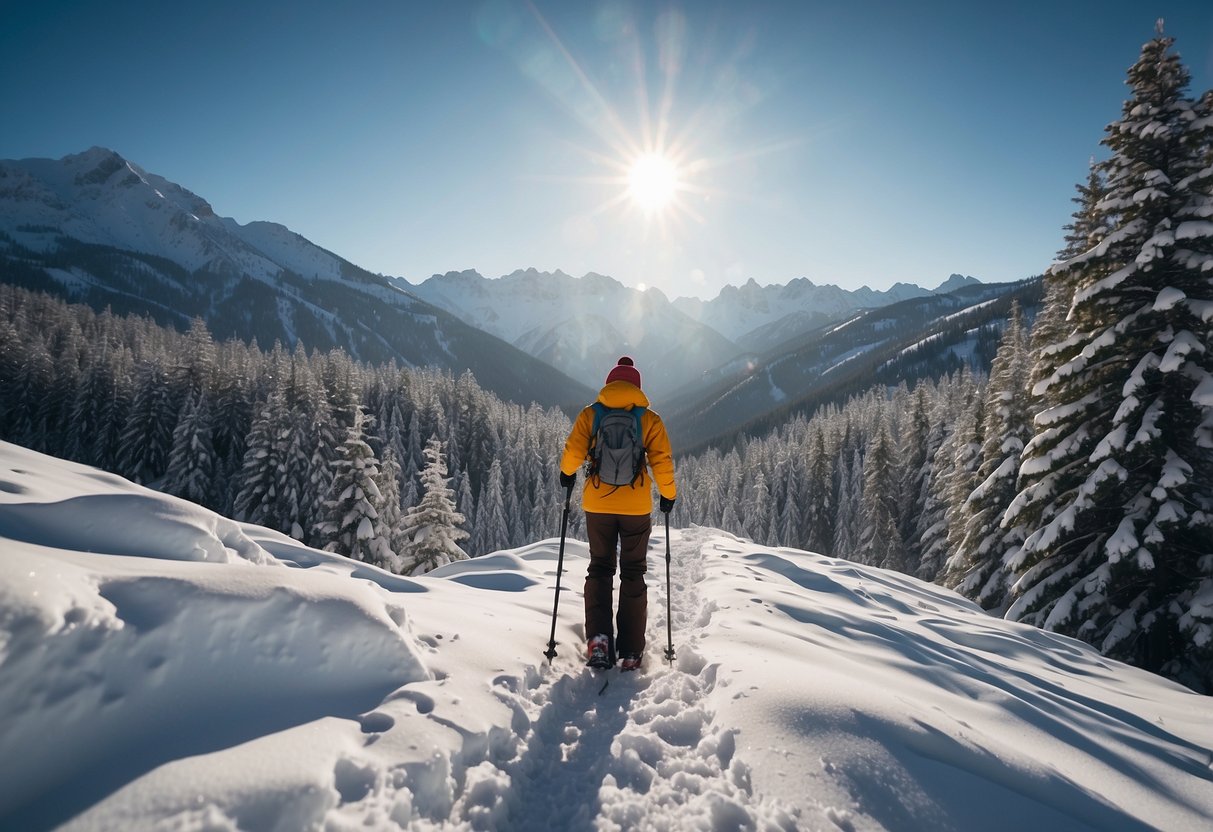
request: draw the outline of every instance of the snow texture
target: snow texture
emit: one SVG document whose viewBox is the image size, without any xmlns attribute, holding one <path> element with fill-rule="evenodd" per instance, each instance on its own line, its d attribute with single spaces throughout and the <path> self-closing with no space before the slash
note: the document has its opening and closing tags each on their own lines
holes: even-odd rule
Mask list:
<svg viewBox="0 0 1213 832">
<path fill-rule="evenodd" d="M 1213 817 L 1213 701 L 1151 674 L 1108 660 L 1077 640 L 993 618 L 951 591 L 898 574 L 796 550 L 764 547 L 703 527 L 672 534 L 672 624 L 677 658 L 670 667 L 660 660 L 666 634 L 663 529 L 655 529 L 651 544 L 649 648 L 643 670 L 626 676 L 611 670 L 608 688 L 581 666 L 580 594 L 588 555 L 583 541 L 568 542 L 555 661 L 544 662 L 559 545 L 555 539 L 444 566 L 421 578 L 403 579 L 80 466 L 0 444 L 0 828 L 243 830 L 332 829 L 1199 829 Z"/>
</svg>

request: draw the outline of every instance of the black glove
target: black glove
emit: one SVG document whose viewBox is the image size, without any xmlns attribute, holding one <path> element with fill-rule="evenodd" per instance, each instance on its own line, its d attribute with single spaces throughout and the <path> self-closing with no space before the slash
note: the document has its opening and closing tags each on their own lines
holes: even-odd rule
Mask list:
<svg viewBox="0 0 1213 832">
<path fill-rule="evenodd" d="M 572 489 L 576 482 L 576 473 L 570 474 L 565 474 L 562 470 L 559 475 L 559 481 L 562 488 L 567 489 Z"/>
<path fill-rule="evenodd" d="M 675 498 L 668 498 L 661 495 L 659 502 L 660 512 L 668 514 L 674 506 L 675 502 Z"/>
</svg>

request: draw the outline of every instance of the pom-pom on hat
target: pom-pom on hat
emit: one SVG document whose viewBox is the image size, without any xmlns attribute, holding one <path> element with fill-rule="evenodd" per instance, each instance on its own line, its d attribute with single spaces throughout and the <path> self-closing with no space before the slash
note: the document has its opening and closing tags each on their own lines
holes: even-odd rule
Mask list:
<svg viewBox="0 0 1213 832">
<path fill-rule="evenodd" d="M 618 359 L 617 365 L 607 374 L 606 383 L 608 384 L 615 381 L 624 381 L 630 383 L 638 388 L 641 388 L 641 375 L 634 365 L 633 359 L 627 356 L 623 356 Z"/>
</svg>

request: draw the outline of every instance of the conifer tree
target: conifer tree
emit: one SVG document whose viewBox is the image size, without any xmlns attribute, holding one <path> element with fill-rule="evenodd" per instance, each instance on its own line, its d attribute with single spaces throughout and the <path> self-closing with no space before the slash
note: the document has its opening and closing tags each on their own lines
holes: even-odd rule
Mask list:
<svg viewBox="0 0 1213 832">
<path fill-rule="evenodd" d="M 8 410 L 8 436 L 18 443 L 36 449 L 42 446 L 44 437 L 40 433 L 37 419 L 39 399 L 50 385 L 54 373 L 53 360 L 40 340 L 26 347 L 24 359 L 10 385 L 2 391 Z"/>
<path fill-rule="evenodd" d="M 280 513 L 281 503 L 278 497 L 286 468 L 284 438 L 290 434 L 290 415 L 285 406 L 283 394 L 276 390 L 260 407 L 247 440 L 240 478 L 240 488 L 236 494 L 233 507 L 237 519 L 286 532 L 290 531 L 290 518 Z"/>
<path fill-rule="evenodd" d="M 113 352 L 113 388 L 102 404 L 98 431 L 94 437 L 94 464 L 106 470 L 117 471 L 122 432 L 127 422 L 134 397 L 133 357 L 129 348 L 124 346 Z"/>
<path fill-rule="evenodd" d="M 882 423 L 864 459 L 863 468 L 863 497 L 861 505 L 862 526 L 858 543 L 858 555 L 863 562 L 889 569 L 905 570 L 905 548 L 898 527 L 898 503 L 899 485 L 892 444 L 887 424 Z"/>
<path fill-rule="evenodd" d="M 735 506 L 735 501 L 727 500 L 720 521 L 720 528 L 725 531 L 740 537 L 745 537 L 746 533 L 742 523 L 738 516 Z"/>
<path fill-rule="evenodd" d="M 826 449 L 823 429 L 818 425 L 813 431 L 810 439 L 803 492 L 804 502 L 802 513 L 803 538 L 805 547 L 810 551 L 828 555 L 834 553 L 834 529 L 836 510 L 832 459 Z"/>
<path fill-rule="evenodd" d="M 211 411 L 206 393 L 200 390 L 188 399 L 174 431 L 171 453 L 163 490 L 169 493 L 202 505 L 209 505 L 214 491 L 213 481 L 216 464 L 212 439 Z"/>
<path fill-rule="evenodd" d="M 477 518 L 474 527 L 474 538 L 471 544 L 474 552 L 478 554 L 486 554 L 508 547 L 508 534 L 503 495 L 503 480 L 502 467 L 499 460 L 494 459 L 489 468 L 488 475 L 481 488 L 481 496 L 478 502 Z"/>
<path fill-rule="evenodd" d="M 917 570 L 922 555 L 917 534 L 917 523 L 923 514 L 928 496 L 927 486 L 934 449 L 929 446 L 932 430 L 926 384 L 919 384 L 901 403 L 907 410 L 897 442 L 900 473 L 900 490 L 898 521 L 900 535 L 905 547 L 905 556 L 903 570 L 912 574 Z"/>
<path fill-rule="evenodd" d="M 1171 48 L 1173 39 L 1160 35 L 1146 44 L 1128 76 L 1132 94 L 1102 140 L 1112 154 L 1101 166 L 1107 193 L 1094 208 L 1089 225 L 1108 229 L 1098 245 L 1050 269 L 1074 288 L 1065 338 L 1054 346 L 1052 369 L 1036 386 L 1042 408 L 1020 472 L 1026 481 L 1008 513 L 1008 520 L 1034 530 L 1007 565 L 1017 574 L 1016 597 L 1007 616 L 1084 638 L 1108 654 L 1167 674 L 1204 690 L 1213 690 L 1213 607 L 1205 600 L 1213 591 L 1213 370 L 1213 285 L 1208 278 L 1213 265 L 1210 135 L 1213 125 L 1205 104 L 1185 97 L 1189 74 Z"/>
<path fill-rule="evenodd" d="M 858 446 L 848 450 L 845 446 L 840 450 L 837 466 L 839 480 L 838 495 L 838 509 L 836 518 L 833 554 L 838 557 L 858 559 L 861 512 L 863 489 L 863 456 Z"/>
<path fill-rule="evenodd" d="M 1020 455 L 1031 434 L 1031 423 L 1027 405 L 1029 362 L 1027 335 L 1020 307 L 1015 303 L 997 353 L 986 388 L 985 421 L 980 463 L 976 475 L 978 485 L 966 498 L 965 512 L 966 522 L 962 539 L 947 564 L 943 582 L 976 601 L 987 609 L 1003 610 L 1010 585 L 1003 565 L 1005 557 L 1023 542 L 1022 530 L 1017 527 L 1004 529 L 1000 523 L 1016 492 Z"/>
<path fill-rule="evenodd" d="M 317 526 L 326 550 L 388 569 L 397 565 L 397 558 L 390 546 L 390 531 L 380 522 L 380 510 L 383 498 L 378 484 L 382 477 L 378 462 L 364 435 L 364 416 L 360 408 L 355 411 L 353 424 L 348 428 L 334 464 L 334 476 L 324 510 L 324 517 Z"/>
<path fill-rule="evenodd" d="M 472 491 L 470 476 L 467 471 L 461 471 L 456 479 L 458 487 L 454 489 L 456 495 L 455 504 L 456 510 L 465 517 L 465 525 L 474 527 L 474 519 L 476 515 L 475 497 Z M 541 504 L 537 508 L 537 514 L 542 515 L 543 510 L 547 506 Z M 469 531 L 468 538 L 472 535 Z"/>
<path fill-rule="evenodd" d="M 784 483 L 782 502 L 777 517 L 773 513 L 773 518 L 777 519 L 777 526 L 772 536 L 772 542 L 779 545 L 791 547 L 799 547 L 805 545 L 802 531 L 804 523 L 803 517 L 804 497 L 801 476 L 799 466 L 795 460 L 785 455 L 781 461 L 783 472 L 782 479 Z"/>
<path fill-rule="evenodd" d="M 178 414 L 173 406 L 173 393 L 168 383 L 164 367 L 154 360 L 145 365 L 138 381 L 127 422 L 120 438 L 118 464 L 123 474 L 138 483 L 149 483 L 161 477 L 166 471 Z"/>
<path fill-rule="evenodd" d="M 16 419 L 15 413 L 22 405 L 20 388 L 17 384 L 26 345 L 23 330 L 19 330 L 15 324 L 0 312 L 0 437 L 15 437 L 15 432 L 12 426 Z"/>
<path fill-rule="evenodd" d="M 966 370 L 962 375 L 963 395 L 959 403 L 960 411 L 956 417 L 953 432 L 947 444 L 951 453 L 950 470 L 944 485 L 944 493 L 947 548 L 943 566 L 958 552 L 968 527 L 969 514 L 968 497 L 979 484 L 977 473 L 982 460 L 983 432 L 985 421 L 985 398 L 981 389 Z"/>
<path fill-rule="evenodd" d="M 396 459 L 394 448 L 389 444 L 384 449 L 378 484 L 380 492 L 379 515 L 379 527 L 386 539 L 392 556 L 385 559 L 384 567 L 397 574 L 402 572 L 404 565 L 402 553 L 406 551 L 408 543 L 404 525 L 404 515 L 401 503 L 399 488 L 400 466 Z"/>
<path fill-rule="evenodd" d="M 469 535 L 461 527 L 466 518 L 455 509 L 453 493 L 450 488 L 441 440 L 436 436 L 432 436 L 424 449 L 426 464 L 421 473 L 423 495 L 419 503 L 408 511 L 404 519 L 404 526 L 409 539 L 407 574 L 422 574 L 453 561 L 467 559 L 467 553 L 457 544 Z"/>
<path fill-rule="evenodd" d="M 115 383 L 114 368 L 108 344 L 103 340 L 97 351 L 90 356 L 74 395 L 70 410 L 69 425 L 65 448 L 67 457 L 89 465 L 102 465 L 99 436 L 104 429 L 104 409 L 109 397 L 113 395 Z"/>
<path fill-rule="evenodd" d="M 770 522 L 771 500 L 765 473 L 760 469 L 755 472 L 750 487 L 746 489 L 742 504 L 744 510 L 742 520 L 746 536 L 758 543 L 767 543 L 766 536 Z"/>
</svg>

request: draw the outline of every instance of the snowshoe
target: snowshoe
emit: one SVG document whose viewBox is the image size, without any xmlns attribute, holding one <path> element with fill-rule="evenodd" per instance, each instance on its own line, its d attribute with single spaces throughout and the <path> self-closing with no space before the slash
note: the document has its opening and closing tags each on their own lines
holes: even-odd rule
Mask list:
<svg viewBox="0 0 1213 832">
<path fill-rule="evenodd" d="M 610 657 L 609 644 L 609 636 L 599 634 L 590 639 L 587 646 L 587 666 L 592 669 L 599 670 L 605 670 L 610 668 L 612 664 Z"/>
<path fill-rule="evenodd" d="M 642 655 L 639 653 L 623 653 L 621 656 L 621 671 L 626 672 L 635 671 L 640 669 L 642 661 Z"/>
</svg>

